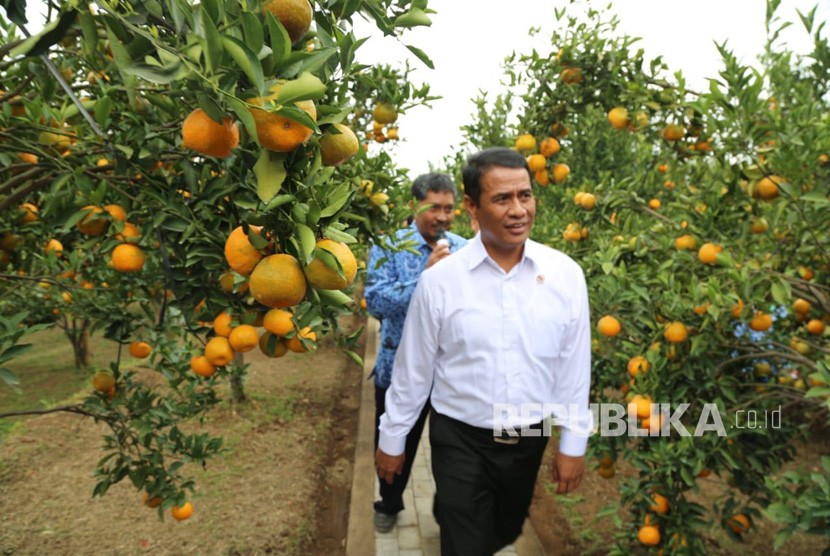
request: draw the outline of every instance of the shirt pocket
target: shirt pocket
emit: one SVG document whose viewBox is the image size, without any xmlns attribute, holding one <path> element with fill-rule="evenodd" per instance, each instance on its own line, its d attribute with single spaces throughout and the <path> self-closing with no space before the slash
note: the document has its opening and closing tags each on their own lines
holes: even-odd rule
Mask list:
<svg viewBox="0 0 830 556">
<path fill-rule="evenodd" d="M 566 337 L 568 333 L 568 323 L 555 320 L 556 319 L 547 318 L 528 323 L 529 327 L 527 332 L 527 336 L 530 340 L 530 352 L 533 356 L 538 357 L 544 360 L 551 360 L 559 358 L 566 349 Z"/>
</svg>

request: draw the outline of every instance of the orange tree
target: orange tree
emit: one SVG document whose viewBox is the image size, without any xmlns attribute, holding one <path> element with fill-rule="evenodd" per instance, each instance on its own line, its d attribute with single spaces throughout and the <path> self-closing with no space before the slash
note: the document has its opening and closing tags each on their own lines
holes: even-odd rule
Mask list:
<svg viewBox="0 0 830 556">
<path fill-rule="evenodd" d="M 783 24 L 774 17 L 778 2 L 770 1 L 767 13 L 768 45 L 757 67 L 744 66 L 722 44 L 723 69 L 702 92 L 688 89 L 681 73 L 670 73 L 660 58 L 648 62 L 633 38 L 616 34 L 616 20 L 605 21 L 594 9 L 581 16 L 557 11 L 561 30 L 552 36 L 553 52 L 511 56 L 505 64 L 511 92 L 476 100 L 477 119 L 465 128 L 468 148 L 507 145 L 525 153 L 534 175 L 538 204 L 534 238 L 574 256 L 587 272 L 594 321 L 592 402 L 628 404 L 631 421 L 649 436 L 599 434 L 589 443 L 603 476 L 613 476 L 615 460 L 623 458 L 637 471 L 635 477 L 621 481 L 621 503 L 629 509 L 619 521 L 617 552 L 628 553 L 655 545 L 668 552 L 705 552 L 705 530 L 716 524 L 738 540 L 763 512 L 787 525 L 775 540 L 779 545 L 798 528 L 829 537 L 826 477 L 805 478 L 796 492 L 790 487 L 802 479 L 790 474 L 783 485 L 770 478 L 795 455 L 795 440 L 808 438 L 811 424 L 827 425 L 830 372 L 830 344 L 826 327 L 830 319 L 830 238 L 826 224 L 830 203 L 829 49 L 813 10 L 800 18 L 816 47 L 809 56 L 799 56 L 777 43 Z M 696 495 L 702 480 L 723 483 L 724 493 L 703 506 Z M 599 412 L 600 425 L 609 423 Z"/>
<path fill-rule="evenodd" d="M 112 484 L 128 478 L 159 511 L 173 509 L 177 520 L 191 515 L 185 491 L 195 488 L 184 472 L 187 462 L 202 462 L 221 450 L 221 438 L 185 431 L 179 423 L 200 415 L 219 400 L 217 386 L 229 379 L 240 399 L 245 371 L 241 353 L 258 348 L 271 357 L 313 349 L 320 334 L 337 333 L 338 317 L 351 310 L 353 282 L 358 272 L 359 244 L 402 218 L 405 206 L 390 207 L 406 179 L 385 151 L 370 157 L 349 126 L 354 109 L 365 110 L 376 102 L 370 90 L 356 85 L 369 70 L 355 56 L 363 40 L 352 33 L 352 18 L 365 16 L 393 41 L 411 27 L 429 24 L 427 0 L 358 2 L 335 0 L 252 1 L 207 0 L 194 5 L 173 0 L 49 3 L 49 25 L 30 39 L 25 29 L 25 0 L 3 0 L 7 19 L 0 18 L 0 74 L 4 90 L 0 95 L 0 299 L 4 325 L 0 335 L 0 364 L 23 352 L 23 333 L 69 321 L 86 323 L 120 346 L 117 359 L 106 369 L 92 369 L 90 394 L 83 402 L 52 409 L 83 414 L 108 425 L 94 495 L 103 495 Z M 376 81 L 395 78 L 396 103 L 414 105 L 428 100 L 428 86 L 414 89 L 399 82 L 407 77 L 388 68 Z M 18 378 L 3 367 L 0 377 L 13 388 Z M 164 388 L 147 377 L 150 370 L 164 378 Z M 428 65 L 430 60 L 417 47 L 406 45 Z M 341 339 L 347 351 L 356 336 Z"/>
</svg>

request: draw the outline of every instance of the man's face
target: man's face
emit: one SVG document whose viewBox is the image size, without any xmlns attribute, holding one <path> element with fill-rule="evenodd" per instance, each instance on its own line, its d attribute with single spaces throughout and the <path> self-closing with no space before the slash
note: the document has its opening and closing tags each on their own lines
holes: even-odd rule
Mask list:
<svg viewBox="0 0 830 556">
<path fill-rule="evenodd" d="M 448 230 L 454 218 L 454 206 L 455 198 L 451 192 L 444 191 L 440 192 L 428 191 L 424 200 L 420 201 L 415 209 L 415 213 L 414 220 L 419 231 L 426 241 L 431 244 L 435 242 L 438 232 Z"/>
<path fill-rule="evenodd" d="M 464 199 L 466 208 L 478 222 L 482 240 L 487 247 L 501 251 L 512 251 L 523 246 L 530 233 L 535 215 L 535 199 L 532 192 L 531 183 L 527 170 L 523 168 L 493 167 L 481 176 L 481 193 L 478 207 L 468 196 Z"/>
</svg>

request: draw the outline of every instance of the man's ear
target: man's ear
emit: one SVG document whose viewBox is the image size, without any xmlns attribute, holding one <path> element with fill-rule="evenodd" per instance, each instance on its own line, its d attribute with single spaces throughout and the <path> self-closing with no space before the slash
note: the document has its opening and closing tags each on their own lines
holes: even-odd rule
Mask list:
<svg viewBox="0 0 830 556">
<path fill-rule="evenodd" d="M 476 206 L 470 196 L 465 194 L 463 198 L 463 203 L 465 208 L 469 214 L 471 218 L 475 218 L 476 212 Z"/>
</svg>

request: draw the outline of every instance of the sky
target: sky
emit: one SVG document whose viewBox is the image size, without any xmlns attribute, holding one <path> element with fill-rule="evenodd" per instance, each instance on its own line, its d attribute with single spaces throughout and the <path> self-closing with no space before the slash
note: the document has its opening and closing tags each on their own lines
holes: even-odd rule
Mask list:
<svg viewBox="0 0 830 556">
<path fill-rule="evenodd" d="M 550 37 L 556 23 L 554 7 L 575 9 L 565 0 L 431 0 L 428 5 L 438 13 L 430 15 L 433 22 L 429 28 L 415 28 L 404 40 L 425 50 L 435 64 L 432 71 L 417 60 L 400 44 L 373 36 L 357 54 L 363 63 L 387 63 L 400 66 L 407 57 L 416 71 L 409 75 L 414 83 L 430 82 L 431 93 L 443 97 L 430 107 L 410 110 L 398 119 L 400 139 L 394 146 L 372 147 L 390 149 L 399 166 L 409 168 L 412 178 L 429 170 L 430 161 L 437 166 L 463 140 L 459 127 L 468 122 L 473 111 L 473 100 L 481 89 L 489 92 L 492 99 L 501 89 L 502 61 L 513 52 L 529 54 L 534 46 L 544 53 L 551 52 Z M 661 54 L 672 72 L 681 70 L 690 88 L 704 88 L 707 78 L 716 76 L 722 66 L 714 41 L 726 44 L 742 62 L 752 64 L 762 51 L 765 41 L 765 0 L 627 0 L 591 2 L 596 9 L 609 7 L 620 19 L 618 32 L 641 38 L 640 46 L 650 58 Z M 797 18 L 796 9 L 806 12 L 819 3 L 819 20 L 830 21 L 830 3 L 825 0 L 783 0 L 777 14 L 780 19 L 796 22 L 783 37 L 795 52 L 809 52 L 811 41 Z M 357 36 L 368 36 L 371 26 L 356 25 Z M 532 38 L 528 32 L 532 26 L 542 31 Z"/>
<path fill-rule="evenodd" d="M 372 25 L 357 18 L 355 32 L 358 37 L 371 37 L 357 53 L 362 63 L 386 63 L 402 67 L 405 59 L 415 70 L 409 75 L 414 84 L 431 83 L 431 94 L 443 97 L 431 103 L 433 107 L 412 109 L 398 118 L 400 140 L 370 147 L 389 150 L 400 167 L 409 168 L 412 178 L 429 170 L 430 163 L 440 167 L 442 159 L 462 142 L 461 126 L 469 122 L 473 109 L 472 101 L 483 89 L 492 99 L 502 90 L 503 60 L 513 52 L 529 53 L 533 47 L 544 53 L 551 52 L 550 37 L 556 23 L 553 9 L 565 7 L 570 11 L 588 3 L 562 0 L 430 0 L 432 26 L 412 29 L 403 40 L 424 50 L 435 64 L 432 71 L 410 54 L 403 44 L 382 36 Z M 765 0 L 591 0 L 592 7 L 616 14 L 620 21 L 618 32 L 641 38 L 639 45 L 650 58 L 661 54 L 672 71 L 681 70 L 690 88 L 704 88 L 707 78 L 716 76 L 721 67 L 720 57 L 713 42 L 727 41 L 727 45 L 742 62 L 753 64 L 765 44 Z M 796 23 L 781 37 L 791 50 L 804 53 L 810 51 L 810 40 L 797 18 L 796 9 L 805 12 L 819 4 L 818 20 L 830 21 L 830 3 L 826 0 L 783 0 L 776 16 Z M 29 11 L 34 17 L 41 2 L 30 0 Z M 541 29 L 533 38 L 528 34 L 532 26 Z M 38 26 L 33 21 L 28 30 L 35 32 Z"/>
</svg>

